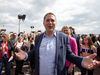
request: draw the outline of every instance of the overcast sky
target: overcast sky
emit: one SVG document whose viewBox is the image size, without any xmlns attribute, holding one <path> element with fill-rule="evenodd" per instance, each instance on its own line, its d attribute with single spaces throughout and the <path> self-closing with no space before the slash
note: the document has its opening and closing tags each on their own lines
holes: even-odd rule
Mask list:
<svg viewBox="0 0 100 75">
<path fill-rule="evenodd" d="M 45 30 L 43 24 L 43 18 L 45 14 L 49 12 L 53 12 L 56 15 L 57 19 L 57 23 L 56 30 L 61 30 L 62 27 L 65 26 L 65 25 L 74 27 L 77 34 L 86 34 L 84 33 L 88 34 L 92 33 L 99 34 L 100 32 L 100 8 L 99 10 L 100 4 L 100 0 L 0 0 L 0 29 L 3 28 L 6 28 L 6 33 L 10 32 L 11 31 L 18 33 L 19 27 L 19 22 L 18 15 L 21 14 L 21 15 L 26 14 L 26 17 L 24 23 L 21 19 L 20 24 L 20 31 L 25 31 L 26 33 L 30 33 L 31 29 L 30 26 L 34 26 L 34 30 L 33 28 L 32 31 L 42 30 L 43 31 Z M 4 27 L 3 26 L 4 24 Z"/>
</svg>

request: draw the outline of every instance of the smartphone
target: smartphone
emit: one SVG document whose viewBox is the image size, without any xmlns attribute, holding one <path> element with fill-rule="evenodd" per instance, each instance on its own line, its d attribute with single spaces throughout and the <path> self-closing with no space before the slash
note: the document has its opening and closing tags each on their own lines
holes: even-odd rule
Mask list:
<svg viewBox="0 0 100 75">
<path fill-rule="evenodd" d="M 12 33 L 14 32 L 9 32 Z"/>
<path fill-rule="evenodd" d="M 23 32 L 19 32 L 22 34 L 23 34 Z"/>
<path fill-rule="evenodd" d="M 38 30 L 38 32 L 41 32 L 41 30 Z"/>
<path fill-rule="evenodd" d="M 32 40 L 34 39 L 33 37 Z"/>
<path fill-rule="evenodd" d="M 32 31 L 32 33 L 35 33 L 35 31 Z"/>
<path fill-rule="evenodd" d="M 6 31 L 6 29 L 1 29 L 1 31 Z"/>
</svg>

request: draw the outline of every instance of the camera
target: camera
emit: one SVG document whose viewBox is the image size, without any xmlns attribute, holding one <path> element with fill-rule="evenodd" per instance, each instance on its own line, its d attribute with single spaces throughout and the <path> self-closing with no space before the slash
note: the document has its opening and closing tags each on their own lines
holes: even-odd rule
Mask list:
<svg viewBox="0 0 100 75">
<path fill-rule="evenodd" d="M 32 33 L 35 33 L 35 31 L 32 31 Z"/>
<path fill-rule="evenodd" d="M 6 29 L 1 29 L 1 31 L 6 31 Z"/>
<path fill-rule="evenodd" d="M 7 58 L 7 56 L 8 55 L 4 54 L 4 58 Z"/>
</svg>

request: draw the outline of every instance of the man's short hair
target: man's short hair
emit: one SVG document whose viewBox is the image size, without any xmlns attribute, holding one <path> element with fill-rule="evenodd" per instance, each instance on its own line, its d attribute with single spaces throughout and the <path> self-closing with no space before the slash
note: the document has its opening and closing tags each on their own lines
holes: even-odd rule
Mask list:
<svg viewBox="0 0 100 75">
<path fill-rule="evenodd" d="M 56 16 L 51 12 L 48 12 L 44 17 L 43 21 L 44 21 L 47 15 L 54 15 L 56 20 Z"/>
<path fill-rule="evenodd" d="M 74 29 L 74 28 L 70 26 L 69 29 L 75 30 Z"/>
</svg>

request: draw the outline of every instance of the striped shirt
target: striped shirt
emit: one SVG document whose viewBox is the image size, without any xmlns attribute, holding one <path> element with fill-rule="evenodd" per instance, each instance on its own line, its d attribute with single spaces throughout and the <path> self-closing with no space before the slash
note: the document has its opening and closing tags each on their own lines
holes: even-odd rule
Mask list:
<svg viewBox="0 0 100 75">
<path fill-rule="evenodd" d="M 81 45 L 81 49 L 80 52 L 82 55 L 82 57 L 90 56 L 91 54 L 95 53 L 94 50 L 93 44 L 91 47 L 91 52 L 88 46 L 87 48 L 85 45 Z"/>
</svg>

